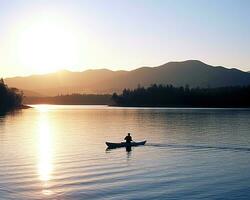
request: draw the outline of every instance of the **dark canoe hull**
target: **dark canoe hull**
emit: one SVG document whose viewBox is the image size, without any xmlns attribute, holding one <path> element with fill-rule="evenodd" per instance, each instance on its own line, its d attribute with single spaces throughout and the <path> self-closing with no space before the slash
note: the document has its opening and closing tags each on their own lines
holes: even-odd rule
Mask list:
<svg viewBox="0 0 250 200">
<path fill-rule="evenodd" d="M 137 142 L 125 143 L 127 142 L 116 143 L 106 142 L 106 144 L 108 147 L 109 148 L 117 148 L 126 147 L 130 147 L 142 145 L 145 145 L 146 141 L 141 141 L 143 142 Z"/>
</svg>

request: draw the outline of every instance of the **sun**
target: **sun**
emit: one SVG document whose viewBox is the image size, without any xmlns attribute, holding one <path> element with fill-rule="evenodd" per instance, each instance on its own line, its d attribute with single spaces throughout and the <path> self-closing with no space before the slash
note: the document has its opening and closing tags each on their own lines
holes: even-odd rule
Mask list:
<svg viewBox="0 0 250 200">
<path fill-rule="evenodd" d="M 48 16 L 46 18 L 36 19 L 32 20 L 29 24 L 21 28 L 23 29 L 18 39 L 18 56 L 20 64 L 29 68 L 38 73 L 46 73 L 66 68 L 73 65 L 76 61 L 79 54 L 79 44 L 77 35 L 77 31 L 71 26 L 62 18 L 55 18 Z"/>
</svg>

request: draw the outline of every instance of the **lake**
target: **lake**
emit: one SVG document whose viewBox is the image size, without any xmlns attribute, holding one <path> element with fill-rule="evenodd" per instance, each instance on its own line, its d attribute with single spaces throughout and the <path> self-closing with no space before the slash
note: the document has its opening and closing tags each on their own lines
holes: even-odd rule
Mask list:
<svg viewBox="0 0 250 200">
<path fill-rule="evenodd" d="M 157 108 L 125 108 L 101 106 L 71 106 L 37 105 L 31 109 L 23 110 L 15 113 L 0 117 L 0 199 L 124 199 L 172 199 L 228 199 L 250 199 L 250 109 L 213 109 Z M 106 150 L 105 141 L 120 142 L 130 131 L 135 141 L 148 140 L 145 146 L 135 147 L 128 153 L 125 148 Z"/>
</svg>

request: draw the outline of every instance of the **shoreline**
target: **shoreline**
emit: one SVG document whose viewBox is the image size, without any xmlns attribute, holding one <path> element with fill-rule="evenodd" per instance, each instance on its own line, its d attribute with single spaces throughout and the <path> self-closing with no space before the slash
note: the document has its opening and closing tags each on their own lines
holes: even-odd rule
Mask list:
<svg viewBox="0 0 250 200">
<path fill-rule="evenodd" d="M 250 109 L 250 107 L 239 106 L 235 105 L 237 106 L 215 106 L 217 105 L 213 106 L 201 106 L 203 105 L 199 106 L 185 105 L 118 105 L 111 104 L 107 106 L 114 107 L 136 107 L 153 108 L 223 108 L 221 109 L 228 108 L 235 108 Z"/>
<path fill-rule="evenodd" d="M 57 104 L 47 103 L 43 103 L 39 104 L 38 103 L 34 104 L 28 104 L 31 105 L 32 106 L 24 105 L 24 106 L 28 108 L 24 108 L 24 109 L 33 108 L 32 105 L 57 105 L 74 106 L 105 106 L 110 107 L 123 108 L 121 107 L 128 108 L 184 108 L 193 109 L 191 108 L 198 109 L 234 109 L 250 109 L 250 107 L 231 106 L 224 107 L 214 106 L 190 106 L 186 105 L 180 106 L 170 106 L 152 105 L 129 105 L 131 106 L 126 105 L 122 105 L 106 104 L 70 104 Z"/>
<path fill-rule="evenodd" d="M 32 106 L 28 106 L 28 105 L 23 104 L 19 106 L 8 110 L 0 110 L 0 116 L 3 115 L 8 114 L 6 113 L 11 113 L 20 111 L 24 109 L 28 109 L 33 108 Z"/>
<path fill-rule="evenodd" d="M 27 105 L 23 104 L 17 108 L 15 109 L 29 109 L 34 107 Z"/>
</svg>

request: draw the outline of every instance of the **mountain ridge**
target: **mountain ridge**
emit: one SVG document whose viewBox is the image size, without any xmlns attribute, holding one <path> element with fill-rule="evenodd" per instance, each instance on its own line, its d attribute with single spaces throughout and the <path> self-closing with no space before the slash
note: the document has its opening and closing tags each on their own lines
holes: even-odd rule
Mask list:
<svg viewBox="0 0 250 200">
<path fill-rule="evenodd" d="M 6 78 L 5 81 L 10 87 L 16 87 L 25 90 L 34 91 L 43 95 L 52 95 L 78 93 L 107 93 L 120 92 L 125 88 L 135 88 L 139 85 L 144 86 L 148 86 L 151 84 L 171 84 L 177 86 L 183 86 L 187 84 L 191 87 L 214 87 L 250 85 L 250 74 L 235 68 L 226 68 L 222 66 L 212 66 L 197 60 L 186 60 L 188 61 L 176 62 L 170 62 L 154 67 L 148 67 L 144 66 L 130 71 L 122 70 L 113 71 L 105 68 L 101 69 L 91 69 L 80 72 L 74 72 L 67 70 L 41 75 L 34 75 L 23 77 Z"/>
</svg>

